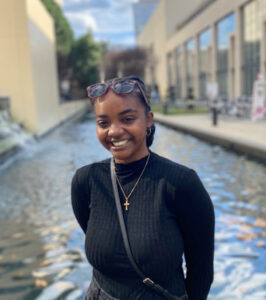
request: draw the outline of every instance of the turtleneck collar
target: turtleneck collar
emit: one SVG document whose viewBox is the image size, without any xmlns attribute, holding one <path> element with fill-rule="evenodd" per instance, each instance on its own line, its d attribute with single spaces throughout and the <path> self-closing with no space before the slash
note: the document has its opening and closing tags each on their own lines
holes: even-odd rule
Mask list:
<svg viewBox="0 0 266 300">
<path fill-rule="evenodd" d="M 142 171 L 143 168 L 147 160 L 148 156 L 147 154 L 146 156 L 138 160 L 131 162 L 127 164 L 119 163 L 115 163 L 115 167 L 116 173 L 118 176 L 129 175 L 135 173 L 137 174 Z M 152 155 L 152 153 L 149 149 L 150 155 Z"/>
</svg>

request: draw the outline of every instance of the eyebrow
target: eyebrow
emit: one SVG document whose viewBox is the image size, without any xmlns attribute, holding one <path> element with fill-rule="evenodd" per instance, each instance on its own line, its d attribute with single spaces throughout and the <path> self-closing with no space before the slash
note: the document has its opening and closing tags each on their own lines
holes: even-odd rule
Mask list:
<svg viewBox="0 0 266 300">
<path fill-rule="evenodd" d="M 136 113 L 137 113 L 137 110 L 133 109 L 127 109 L 119 113 L 120 117 L 122 115 L 128 114 L 126 113 L 133 113 L 131 112 Z M 102 114 L 98 115 L 96 115 L 96 118 L 106 118 L 109 116 Z"/>
<path fill-rule="evenodd" d="M 109 116 L 105 115 L 101 114 L 102 115 L 96 115 L 96 118 L 107 118 Z"/>
<path fill-rule="evenodd" d="M 131 112 L 135 113 L 138 111 L 134 109 L 127 109 L 119 113 L 119 115 L 123 115 L 129 113 L 133 113 Z"/>
</svg>

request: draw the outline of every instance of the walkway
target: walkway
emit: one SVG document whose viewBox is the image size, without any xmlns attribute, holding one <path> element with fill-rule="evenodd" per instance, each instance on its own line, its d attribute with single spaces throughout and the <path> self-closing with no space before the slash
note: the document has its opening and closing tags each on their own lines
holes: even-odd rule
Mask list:
<svg viewBox="0 0 266 300">
<path fill-rule="evenodd" d="M 266 161 L 266 121 L 254 122 L 247 120 L 218 119 L 218 126 L 212 126 L 211 115 L 169 115 L 155 114 L 155 120 L 160 123 L 178 130 L 188 133 L 205 140 L 225 147 L 236 151 L 250 155 L 254 157 L 262 159 Z"/>
</svg>

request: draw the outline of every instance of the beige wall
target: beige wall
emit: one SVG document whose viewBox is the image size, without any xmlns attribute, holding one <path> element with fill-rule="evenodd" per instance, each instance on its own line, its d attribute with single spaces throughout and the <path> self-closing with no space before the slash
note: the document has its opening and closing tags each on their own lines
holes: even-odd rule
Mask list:
<svg viewBox="0 0 266 300">
<path fill-rule="evenodd" d="M 165 98 L 167 87 L 167 69 L 165 51 L 166 37 L 165 32 L 165 2 L 161 0 L 153 14 L 141 33 L 139 35 L 137 41 L 137 45 L 150 49 L 152 48 L 155 56 L 156 63 L 154 64 L 155 72 L 155 82 L 159 85 L 161 97 Z M 148 69 L 145 80 L 147 84 L 151 84 L 151 75 Z"/>
<path fill-rule="evenodd" d="M 30 44 L 30 49 L 32 64 L 32 70 L 34 89 L 34 96 L 38 123 L 36 124 L 38 133 L 43 133 L 49 128 L 54 127 L 57 123 L 59 111 L 59 96 L 58 91 L 57 68 L 54 26 L 52 19 L 40 1 L 32 0 L 27 0 L 27 16 Z"/>
<path fill-rule="evenodd" d="M 162 0 L 165 1 L 166 23 L 166 34 L 167 38 L 171 37 L 174 33 L 175 34 L 179 26 L 186 20 L 193 15 L 193 13 L 206 4 L 214 1 L 216 0 L 198 0 L 188 1 L 180 0 L 182 1 L 172 0 Z"/>
<path fill-rule="evenodd" d="M 0 0 L 0 95 L 7 96 L 10 98 L 11 110 L 11 114 L 14 120 L 22 124 L 28 130 L 37 135 L 41 135 L 57 125 L 65 119 L 78 112 L 85 109 L 88 105 L 87 101 L 79 101 L 71 103 L 61 104 L 59 102 L 57 71 L 54 24 L 52 19 L 42 4 L 40 0 Z"/>
<path fill-rule="evenodd" d="M 34 104 L 34 92 L 33 87 L 32 64 L 29 43 L 29 38 L 27 22 L 27 16 L 26 1 L 8 0 L 0 0 L 0 66 L 1 70 L 0 75 L 0 95 L 5 95 L 10 97 L 11 101 L 11 113 L 17 122 L 21 122 L 29 129 L 34 129 L 37 121 L 36 108 Z"/>
</svg>

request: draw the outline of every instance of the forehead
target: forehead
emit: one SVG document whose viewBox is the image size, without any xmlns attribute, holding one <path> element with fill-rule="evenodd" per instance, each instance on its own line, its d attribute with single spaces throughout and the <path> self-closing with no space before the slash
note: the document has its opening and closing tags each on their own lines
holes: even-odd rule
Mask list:
<svg viewBox="0 0 266 300">
<path fill-rule="evenodd" d="M 98 114 L 104 112 L 105 114 L 108 113 L 113 113 L 117 112 L 118 113 L 126 109 L 130 108 L 139 111 L 144 111 L 144 107 L 141 102 L 141 100 L 137 97 L 129 94 L 127 95 L 118 95 L 111 90 L 109 90 L 105 95 L 96 99 L 94 106 L 94 112 Z"/>
</svg>

